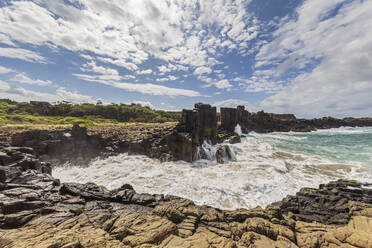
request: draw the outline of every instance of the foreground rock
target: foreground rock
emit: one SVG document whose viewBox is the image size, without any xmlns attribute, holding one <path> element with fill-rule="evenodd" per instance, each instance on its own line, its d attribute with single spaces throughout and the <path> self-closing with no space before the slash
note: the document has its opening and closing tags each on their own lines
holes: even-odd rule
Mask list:
<svg viewBox="0 0 372 248">
<path fill-rule="evenodd" d="M 124 185 L 119 189 L 108 191 L 105 187 L 94 184 L 61 183 L 50 175 L 47 164 L 39 163 L 37 158 L 32 156 L 33 150 L 28 148 L 8 148 L 0 150 L 1 157 L 0 174 L 0 247 L 8 248 L 39 247 L 220 247 L 372 247 L 372 192 L 371 185 L 348 181 L 331 182 L 327 185 L 321 185 L 319 189 L 303 189 L 295 196 L 287 197 L 282 201 L 264 209 L 258 208 L 249 210 L 241 209 L 233 211 L 225 211 L 205 206 L 198 206 L 188 200 L 172 196 L 143 194 L 139 194 L 129 185 Z M 34 162 L 24 167 L 25 160 Z"/>
</svg>

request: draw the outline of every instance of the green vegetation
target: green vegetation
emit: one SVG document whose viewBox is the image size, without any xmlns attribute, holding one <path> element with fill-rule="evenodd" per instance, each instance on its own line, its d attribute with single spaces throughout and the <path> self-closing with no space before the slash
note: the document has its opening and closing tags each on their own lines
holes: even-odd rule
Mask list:
<svg viewBox="0 0 372 248">
<path fill-rule="evenodd" d="M 17 102 L 0 98 L 0 125 L 13 124 L 74 124 L 76 123 L 87 127 L 91 127 L 104 124 L 115 124 L 125 122 L 161 123 L 168 122 L 174 122 L 179 120 L 181 115 L 180 112 L 170 112 L 159 110 L 153 110 L 148 107 L 144 107 L 138 104 L 114 104 L 104 105 L 99 102 L 96 104 L 74 104 L 66 102 L 61 102 L 54 104 L 43 102 Z"/>
<path fill-rule="evenodd" d="M 357 180 L 347 179 L 341 179 L 340 182 L 343 183 L 358 183 L 358 181 Z"/>
</svg>

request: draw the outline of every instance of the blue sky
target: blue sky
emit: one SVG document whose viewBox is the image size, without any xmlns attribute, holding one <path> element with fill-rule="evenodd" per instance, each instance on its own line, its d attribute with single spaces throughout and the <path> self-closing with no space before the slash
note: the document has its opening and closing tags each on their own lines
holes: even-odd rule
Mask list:
<svg viewBox="0 0 372 248">
<path fill-rule="evenodd" d="M 0 98 L 8 98 L 20 101 L 39 100 L 48 101 L 95 102 L 99 100 L 104 102 L 141 103 L 157 109 L 176 110 L 192 107 L 195 102 L 204 102 L 219 106 L 246 105 L 248 110 L 255 111 L 263 109 L 268 112 L 293 113 L 300 117 L 337 116 L 372 116 L 372 1 L 352 0 L 289 0 L 285 1 L 271 0 L 234 1 L 230 0 L 117 0 L 41 0 L 25 1 L 3 0 L 0 4 Z"/>
</svg>

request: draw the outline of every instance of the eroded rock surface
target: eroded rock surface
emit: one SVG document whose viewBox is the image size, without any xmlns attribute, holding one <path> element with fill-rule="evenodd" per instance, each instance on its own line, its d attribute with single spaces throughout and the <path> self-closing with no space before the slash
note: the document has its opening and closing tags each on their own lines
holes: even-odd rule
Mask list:
<svg viewBox="0 0 372 248">
<path fill-rule="evenodd" d="M 372 184 L 363 184 L 352 181 L 339 181 L 320 186 L 319 189 L 302 189 L 296 196 L 288 197 L 282 201 L 265 209 L 257 208 L 248 210 L 244 209 L 225 211 L 206 206 L 197 206 L 192 201 L 172 196 L 144 194 L 137 193 L 131 185 L 126 184 L 116 190 L 108 191 L 105 187 L 90 183 L 85 184 L 73 183 L 61 183 L 49 174 L 48 165 L 40 162 L 29 148 L 13 148 L 0 149 L 1 166 L 0 199 L 0 247 L 8 248 L 51 247 L 208 247 L 329 247 L 372 247 Z"/>
</svg>

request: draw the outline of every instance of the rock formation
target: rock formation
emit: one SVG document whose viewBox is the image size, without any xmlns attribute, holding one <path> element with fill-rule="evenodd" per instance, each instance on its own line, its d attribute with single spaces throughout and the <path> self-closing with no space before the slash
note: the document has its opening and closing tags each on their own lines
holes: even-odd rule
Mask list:
<svg viewBox="0 0 372 248">
<path fill-rule="evenodd" d="M 61 183 L 50 175 L 49 166 L 37 160 L 31 148 L 19 148 L 10 147 L 1 149 L 0 182 L 0 247 L 8 248 L 85 247 L 207 247 L 306 247 L 313 248 L 324 247 L 372 247 L 372 184 L 364 184 L 353 181 L 335 181 L 315 189 L 304 188 L 295 196 L 290 196 L 264 209 L 258 207 L 250 210 L 240 209 L 232 211 L 221 210 L 206 206 L 198 206 L 188 200 L 172 196 L 161 195 L 139 194 L 130 185 L 125 184 L 118 189 L 109 191 L 105 187 L 90 183 L 85 184 L 75 183 Z"/>
<path fill-rule="evenodd" d="M 199 146 L 205 141 L 215 144 L 217 143 L 217 115 L 216 108 L 208 104 L 196 103 L 194 110 L 182 110 L 182 120 L 171 135 L 166 137 L 169 149 L 174 160 L 182 160 L 190 162 L 196 160 L 197 148 Z"/>
<path fill-rule="evenodd" d="M 297 132 L 306 132 L 321 129 L 338 128 L 344 126 L 360 127 L 367 126 L 372 126 L 372 118 L 350 118 L 338 119 L 330 117 L 325 117 L 317 119 L 298 119 L 292 114 L 281 114 L 265 113 L 263 110 L 256 113 L 251 113 L 244 109 L 244 106 L 239 106 L 236 108 L 221 108 L 221 120 L 220 129 L 232 132 L 238 123 L 241 127 L 243 132 L 247 133 L 251 131 L 262 133 L 279 131 L 284 132 L 292 131 Z"/>
</svg>

